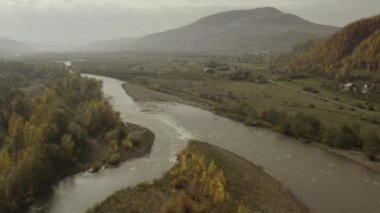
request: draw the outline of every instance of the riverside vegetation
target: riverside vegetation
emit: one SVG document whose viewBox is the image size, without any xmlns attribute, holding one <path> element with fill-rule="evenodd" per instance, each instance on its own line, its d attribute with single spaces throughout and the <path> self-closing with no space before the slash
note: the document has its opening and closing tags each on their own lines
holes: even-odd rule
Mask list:
<svg viewBox="0 0 380 213">
<path fill-rule="evenodd" d="M 134 125 L 126 125 L 121 121 L 118 113 L 114 112 L 109 104 L 103 97 L 101 90 L 102 82 L 92 79 L 82 78 L 79 72 L 69 72 L 62 67 L 46 64 L 31 65 L 14 62 L 1 62 L 0 67 L 0 159 L 0 212 L 14 212 L 26 207 L 44 192 L 48 191 L 53 183 L 63 177 L 92 167 L 96 169 L 105 164 L 115 165 L 121 160 L 125 160 L 133 156 L 135 152 L 141 152 L 141 147 L 145 147 L 140 155 L 144 155 L 152 145 L 153 137 L 150 132 Z"/>
<path fill-rule="evenodd" d="M 175 212 L 237 212 L 241 213 L 250 212 L 298 212 L 308 212 L 310 211 L 279 183 L 267 174 L 259 167 L 231 153 L 217 147 L 202 142 L 194 141 L 190 141 L 186 149 L 182 151 L 178 157 L 178 164 L 168 172 L 161 178 L 150 183 L 144 183 L 132 188 L 124 189 L 116 193 L 88 211 L 89 213 L 112 212 L 160 212 L 164 213 Z"/>
</svg>

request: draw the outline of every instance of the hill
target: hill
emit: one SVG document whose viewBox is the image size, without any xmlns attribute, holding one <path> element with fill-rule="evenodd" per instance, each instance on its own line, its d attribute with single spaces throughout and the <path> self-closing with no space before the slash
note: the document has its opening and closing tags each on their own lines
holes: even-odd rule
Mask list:
<svg viewBox="0 0 380 213">
<path fill-rule="evenodd" d="M 285 67 L 285 71 L 292 72 L 308 72 L 317 73 L 340 79 L 344 79 L 350 76 L 371 76 L 368 74 L 374 74 L 376 70 L 380 70 L 380 15 L 360 20 L 350 24 L 329 37 L 321 40 L 315 41 L 308 51 L 299 55 L 290 61 L 290 63 Z"/>
<path fill-rule="evenodd" d="M 5 38 L 0 38 L 0 55 L 7 56 L 14 55 L 22 53 L 30 53 L 35 51 L 35 49 L 29 45 L 25 43 Z"/>
<path fill-rule="evenodd" d="M 82 50 L 89 51 L 150 51 L 173 52 L 221 53 L 246 53 L 258 51 L 288 51 L 297 42 L 317 37 L 328 35 L 336 31 L 337 28 L 329 26 L 315 24 L 292 14 L 286 14 L 272 7 L 247 10 L 229 11 L 215 14 L 201 19 L 191 24 L 164 32 L 148 35 L 143 37 L 130 39 L 128 38 L 116 40 L 96 42 L 83 47 Z"/>
</svg>

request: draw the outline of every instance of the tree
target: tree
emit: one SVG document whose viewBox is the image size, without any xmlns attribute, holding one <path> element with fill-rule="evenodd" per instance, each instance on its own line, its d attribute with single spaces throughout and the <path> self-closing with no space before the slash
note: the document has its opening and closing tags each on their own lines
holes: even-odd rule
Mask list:
<svg viewBox="0 0 380 213">
<path fill-rule="evenodd" d="M 322 142 L 330 146 L 338 146 L 338 138 L 339 130 L 336 128 L 332 126 L 330 127 L 325 129 L 325 130 L 322 137 Z"/>
<path fill-rule="evenodd" d="M 61 142 L 61 146 L 65 151 L 69 153 L 73 156 L 75 155 L 75 142 L 73 140 L 71 135 L 70 134 L 66 134 L 62 137 Z"/>
<path fill-rule="evenodd" d="M 44 126 L 38 126 L 29 121 L 25 123 L 24 131 L 25 145 L 30 147 L 35 146 L 41 144 L 46 141 L 46 128 L 45 130 Z"/>
<path fill-rule="evenodd" d="M 289 136 L 294 136 L 294 132 L 292 126 L 293 119 L 291 117 L 287 117 L 283 119 L 282 120 L 280 123 L 278 128 L 279 128 L 280 133 L 282 133 Z"/>
<path fill-rule="evenodd" d="M 264 120 L 269 122 L 273 124 L 277 124 L 278 120 L 279 122 L 280 113 L 274 109 L 270 109 L 266 114 L 266 115 L 261 114 L 266 117 L 264 117 Z"/>
<path fill-rule="evenodd" d="M 0 151 L 0 176 L 2 173 L 3 175 L 5 171 L 9 170 L 9 169 L 11 166 L 11 158 L 7 147 L 3 147 Z"/>
<path fill-rule="evenodd" d="M 14 113 L 15 112 L 20 115 L 24 115 L 24 117 L 27 113 L 27 107 L 25 102 L 23 98 L 19 95 L 17 95 L 13 100 L 10 105 L 11 105 L 11 109 Z"/>
<path fill-rule="evenodd" d="M 365 154 L 370 160 L 376 160 L 378 152 L 379 152 L 380 144 L 380 140 L 376 132 L 374 131 L 368 131 L 367 133 L 363 135 L 363 143 L 362 147 Z"/>
<path fill-rule="evenodd" d="M 317 119 L 311 116 L 307 116 L 302 114 L 298 114 L 294 117 L 293 122 L 293 131 L 296 137 L 304 138 L 312 140 L 318 140 L 320 139 L 321 127 L 321 122 Z"/>
<path fill-rule="evenodd" d="M 360 138 L 359 138 L 358 134 L 349 127 L 347 126 L 343 126 L 340 131 L 337 138 L 337 145 L 338 147 L 347 149 L 352 148 L 360 148 L 361 144 Z"/>
<path fill-rule="evenodd" d="M 16 153 L 21 150 L 22 147 L 24 143 L 23 131 L 24 127 L 24 119 L 15 112 L 14 111 L 9 122 L 8 132 L 9 136 L 9 145 L 11 149 L 11 151 Z"/>
</svg>

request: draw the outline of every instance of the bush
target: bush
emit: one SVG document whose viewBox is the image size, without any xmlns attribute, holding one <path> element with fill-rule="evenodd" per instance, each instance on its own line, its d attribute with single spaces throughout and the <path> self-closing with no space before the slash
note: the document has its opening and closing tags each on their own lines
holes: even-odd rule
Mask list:
<svg viewBox="0 0 380 213">
<path fill-rule="evenodd" d="M 280 113 L 274 109 L 270 109 L 269 111 L 264 110 L 261 114 L 261 119 L 262 119 L 270 123 L 275 125 L 275 124 L 279 123 L 280 117 Z"/>
<path fill-rule="evenodd" d="M 310 92 L 316 94 L 320 92 L 316 89 L 316 88 L 308 86 L 304 86 L 303 89 L 305 91 Z"/>
<path fill-rule="evenodd" d="M 296 137 L 319 141 L 320 140 L 321 128 L 321 122 L 317 119 L 311 116 L 307 116 L 302 114 L 298 114 L 294 117 L 293 122 L 293 130 L 294 134 Z"/>
<path fill-rule="evenodd" d="M 127 151 L 128 150 L 132 148 L 133 146 L 133 145 L 132 141 L 128 139 L 124 139 L 122 142 L 122 144 L 121 144 L 123 149 Z"/>
<path fill-rule="evenodd" d="M 194 212 L 194 210 L 195 208 L 192 200 L 191 197 L 187 196 L 180 196 L 172 199 L 163 204 L 163 205 L 160 210 L 160 213 L 183 212 L 183 213 L 190 212 Z"/>
<path fill-rule="evenodd" d="M 333 127 L 328 127 L 324 132 L 322 138 L 322 142 L 330 146 L 338 146 L 338 138 L 339 130 L 337 128 Z"/>
<path fill-rule="evenodd" d="M 116 140 L 111 140 L 109 143 L 109 148 L 110 152 L 114 152 L 115 153 L 119 151 L 119 142 Z"/>
<path fill-rule="evenodd" d="M 108 163 L 109 164 L 114 166 L 119 164 L 121 160 L 120 157 L 120 155 L 115 153 L 113 154 L 111 154 L 107 161 Z"/>
<path fill-rule="evenodd" d="M 61 147 L 67 152 L 74 156 L 75 154 L 75 144 L 73 140 L 71 135 L 66 134 L 62 137 L 61 142 Z"/>
<path fill-rule="evenodd" d="M 286 135 L 290 136 L 294 136 L 294 132 L 292 126 L 293 119 L 290 117 L 287 118 L 282 120 L 282 121 L 279 126 L 279 132 Z"/>
<path fill-rule="evenodd" d="M 337 147 L 346 149 L 353 148 L 360 148 L 361 146 L 361 142 L 357 132 L 350 128 L 351 127 L 343 126 L 340 131 L 337 138 L 336 145 Z"/>
<path fill-rule="evenodd" d="M 371 160 L 376 160 L 377 158 L 378 153 L 380 149 L 380 140 L 377 134 L 373 131 L 370 131 L 363 135 L 363 146 L 362 144 L 364 154 Z"/>
<path fill-rule="evenodd" d="M 120 138 L 121 133 L 119 128 L 116 128 L 112 129 L 106 133 L 105 138 L 105 140 L 109 142 L 113 140 L 114 140 L 118 141 Z"/>
</svg>

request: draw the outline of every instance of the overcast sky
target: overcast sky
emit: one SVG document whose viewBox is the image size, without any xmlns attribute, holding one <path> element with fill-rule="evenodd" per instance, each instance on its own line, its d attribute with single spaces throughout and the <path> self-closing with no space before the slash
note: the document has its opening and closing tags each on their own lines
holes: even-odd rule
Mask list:
<svg viewBox="0 0 380 213">
<path fill-rule="evenodd" d="M 0 36 L 23 41 L 56 44 L 84 44 L 95 40 L 99 40 L 142 35 L 181 26 L 204 16 L 218 12 L 235 9 L 249 9 L 258 7 L 273 6 L 285 12 L 298 15 L 313 22 L 341 26 L 360 18 L 380 14 L 380 0 L 0 0 Z"/>
</svg>

